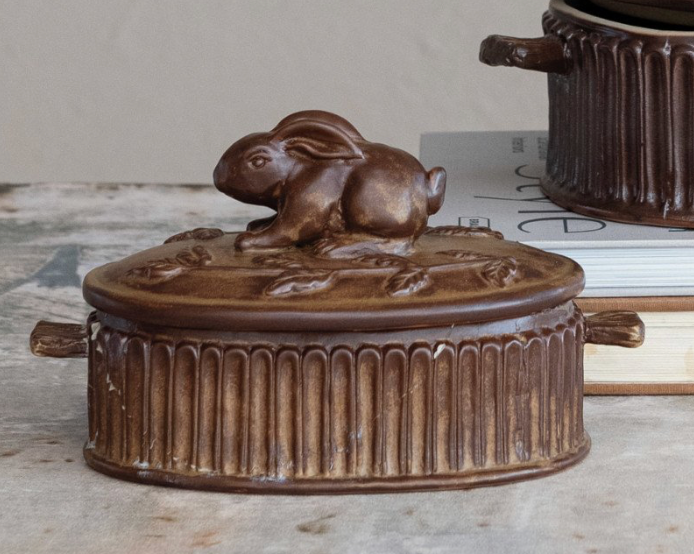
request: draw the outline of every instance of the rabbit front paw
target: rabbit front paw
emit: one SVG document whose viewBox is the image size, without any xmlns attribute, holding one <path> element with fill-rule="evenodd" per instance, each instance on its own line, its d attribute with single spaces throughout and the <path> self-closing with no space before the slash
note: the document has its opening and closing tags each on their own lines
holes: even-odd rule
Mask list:
<svg viewBox="0 0 694 554">
<path fill-rule="evenodd" d="M 252 232 L 243 232 L 238 235 L 235 241 L 235 249 L 242 252 L 254 249 L 256 247 L 256 234 Z"/>
<path fill-rule="evenodd" d="M 286 248 L 292 246 L 297 240 L 283 234 L 267 232 L 269 230 L 259 231 L 254 231 L 241 233 L 236 237 L 235 244 L 236 250 L 242 252 L 254 250 L 262 250 Z"/>
</svg>

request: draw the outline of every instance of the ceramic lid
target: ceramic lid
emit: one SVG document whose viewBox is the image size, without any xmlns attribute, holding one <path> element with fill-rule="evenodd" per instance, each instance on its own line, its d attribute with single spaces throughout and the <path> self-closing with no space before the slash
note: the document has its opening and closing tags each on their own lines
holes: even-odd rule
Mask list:
<svg viewBox="0 0 694 554">
<path fill-rule="evenodd" d="M 181 235 L 186 237 L 95 269 L 86 276 L 83 289 L 86 301 L 99 310 L 139 322 L 186 328 L 246 331 L 333 331 L 384 330 L 481 322 L 522 316 L 556 306 L 577 296 L 584 287 L 584 273 L 578 264 L 567 258 L 496 238 L 488 233 L 462 228 L 433 228 L 418 239 L 410 256 L 370 253 L 347 259 L 324 259 L 298 248 L 265 253 L 240 252 L 233 247 L 238 235 L 207 230 Z"/>
<path fill-rule="evenodd" d="M 512 318 L 554 307 L 576 296 L 584 286 L 584 274 L 572 260 L 504 240 L 492 230 L 454 227 L 427 229 L 428 217 L 439 210 L 445 197 L 446 175 L 443 167 L 426 171 L 419 161 L 405 151 L 365 140 L 352 124 L 332 113 L 306 110 L 286 117 L 271 131 L 249 135 L 234 143 L 222 157 L 214 171 L 215 186 L 225 194 L 243 202 L 264 205 L 277 211 L 273 217 L 251 222 L 246 233 L 228 234 L 218 229 L 197 229 L 171 237 L 165 244 L 96 269 L 87 275 L 83 289 L 86 301 L 102 311 L 139 322 L 176 327 L 232 331 L 335 331 L 386 330 L 448 325 Z"/>
</svg>

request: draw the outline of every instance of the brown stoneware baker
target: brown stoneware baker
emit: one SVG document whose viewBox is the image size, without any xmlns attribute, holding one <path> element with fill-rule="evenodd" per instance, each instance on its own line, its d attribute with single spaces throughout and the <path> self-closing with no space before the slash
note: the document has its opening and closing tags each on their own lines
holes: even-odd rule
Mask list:
<svg viewBox="0 0 694 554">
<path fill-rule="evenodd" d="M 552 0 L 543 20 L 545 36 L 537 39 L 521 39 L 494 35 L 485 40 L 479 57 L 485 64 L 512 66 L 545 72 L 549 74 L 550 138 L 546 174 L 542 182 L 545 192 L 555 203 L 577 212 L 615 221 L 694 229 L 694 28 L 683 24 L 688 20 L 694 23 L 694 3 L 687 0 L 613 0 L 609 7 L 629 13 L 631 17 L 602 9 L 598 5 L 608 5 L 605 1 Z M 678 9 L 679 26 L 659 21 L 653 11 L 652 20 L 634 19 L 637 14 L 647 18 L 649 11 L 636 13 L 635 9 L 662 9 Z"/>
<path fill-rule="evenodd" d="M 93 270 L 84 278 L 84 297 L 95 309 L 84 326 L 40 322 L 30 337 L 36 355 L 88 358 L 89 437 L 84 450 L 86 461 L 97 470 L 116 477 L 148 483 L 224 491 L 268 493 L 348 493 L 464 488 L 544 475 L 574 464 L 587 454 L 590 442 L 583 426 L 583 349 L 585 342 L 637 347 L 643 340 L 643 324 L 634 313 L 610 312 L 586 318 L 572 301 L 585 285 L 582 269 L 572 260 L 508 241 L 490 229 L 426 226 L 427 216 L 441 207 L 446 173 L 438 167 L 428 172 L 406 152 L 366 141 L 348 122 L 332 114 L 313 111 L 291 115 L 270 132 L 251 135 L 232 145 L 215 170 L 216 187 L 235 198 L 275 208 L 275 217 L 251 223 L 241 235 L 207 227 L 180 233 L 159 246 Z"/>
</svg>

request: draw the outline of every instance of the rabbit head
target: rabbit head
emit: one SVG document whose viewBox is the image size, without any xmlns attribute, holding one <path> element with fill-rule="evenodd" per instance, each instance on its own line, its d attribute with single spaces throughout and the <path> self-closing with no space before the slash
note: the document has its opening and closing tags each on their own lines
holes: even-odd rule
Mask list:
<svg viewBox="0 0 694 554">
<path fill-rule="evenodd" d="M 282 190 L 296 178 L 300 179 L 302 166 L 314 166 L 319 163 L 328 164 L 346 160 L 361 159 L 364 155 L 358 143 L 364 140 L 354 127 L 345 120 L 327 112 L 309 111 L 296 113 L 284 119 L 271 132 L 250 134 L 235 143 L 225 152 L 214 171 L 214 184 L 222 192 L 243 202 L 276 208 Z"/>
</svg>

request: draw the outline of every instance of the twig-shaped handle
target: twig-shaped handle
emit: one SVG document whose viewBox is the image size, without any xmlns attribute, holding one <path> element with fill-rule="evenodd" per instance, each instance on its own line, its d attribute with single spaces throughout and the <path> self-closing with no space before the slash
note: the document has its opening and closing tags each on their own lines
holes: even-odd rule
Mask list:
<svg viewBox="0 0 694 554">
<path fill-rule="evenodd" d="M 625 311 L 606 311 L 587 317 L 586 321 L 585 342 L 593 344 L 601 344 L 634 348 L 642 345 L 645 338 L 645 327 L 643 322 L 636 313 Z"/>
<path fill-rule="evenodd" d="M 505 66 L 558 74 L 567 74 L 570 69 L 570 62 L 562 42 L 556 37 L 550 36 L 531 39 L 525 39 L 496 35 L 492 35 L 483 41 L 480 51 L 480 61 L 491 66 Z"/>
<path fill-rule="evenodd" d="M 86 358 L 88 354 L 88 337 L 86 327 L 78 324 L 57 323 L 45 321 L 39 321 L 32 332 L 30 338 L 30 347 L 33 355 L 44 357 L 67 358 Z"/>
</svg>

